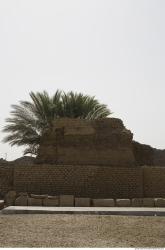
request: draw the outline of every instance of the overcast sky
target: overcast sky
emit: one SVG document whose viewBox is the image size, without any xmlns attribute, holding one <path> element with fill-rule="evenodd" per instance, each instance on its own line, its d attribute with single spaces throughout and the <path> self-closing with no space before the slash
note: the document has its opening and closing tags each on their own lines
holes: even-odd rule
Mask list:
<svg viewBox="0 0 165 250">
<path fill-rule="evenodd" d="M 165 148 L 165 28 L 165 0 L 159 0 L 0 0 L 0 94 L 0 125 L 2 129 L 5 124 L 5 118 L 9 116 L 10 104 L 17 104 L 19 100 L 29 100 L 29 92 L 46 90 L 51 94 L 58 89 L 76 91 L 95 96 L 103 103 L 107 104 L 110 109 L 114 112 L 113 116 L 121 118 L 124 122 L 125 126 L 134 133 L 134 139 L 142 143 L 149 144 L 158 148 Z M 0 143 L 0 158 L 7 154 L 7 159 L 12 160 L 22 155 L 22 148 L 11 147 L 7 144 Z M 1 140 L 4 133 L 0 133 Z"/>
</svg>

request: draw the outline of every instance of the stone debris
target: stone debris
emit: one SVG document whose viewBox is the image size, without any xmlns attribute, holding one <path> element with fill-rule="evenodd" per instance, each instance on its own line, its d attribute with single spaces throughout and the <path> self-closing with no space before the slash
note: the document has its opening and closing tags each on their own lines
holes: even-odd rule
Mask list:
<svg viewBox="0 0 165 250">
<path fill-rule="evenodd" d="M 132 206 L 135 207 L 143 207 L 143 199 L 141 198 L 135 198 L 133 199 L 132 200 Z"/>
<path fill-rule="evenodd" d="M 130 207 L 131 205 L 131 200 L 129 199 L 116 199 L 116 206 L 121 207 Z"/>
<path fill-rule="evenodd" d="M 28 197 L 28 206 L 42 206 L 43 202 L 42 204 L 42 199 L 36 198 L 34 198 Z"/>
<path fill-rule="evenodd" d="M 48 196 L 47 198 L 43 199 L 43 206 L 54 207 L 55 206 L 59 206 L 59 197 L 57 196 Z"/>
<path fill-rule="evenodd" d="M 21 192 L 17 195 L 20 196 L 28 196 L 28 193 L 26 192 Z"/>
<path fill-rule="evenodd" d="M 16 198 L 17 193 L 16 195 L 16 191 L 12 190 L 13 191 L 9 191 L 5 196 L 5 202 L 6 206 L 13 206 Z"/>
<path fill-rule="evenodd" d="M 15 191 L 13 190 L 10 191 L 9 191 L 5 197 L 5 202 L 4 200 L 0 200 L 0 209 L 3 209 L 5 205 L 6 206 L 36 206 L 55 207 L 59 206 L 64 207 L 98 207 L 152 207 L 165 207 L 165 198 L 143 198 L 123 199 L 116 199 L 116 200 L 111 198 L 103 199 L 93 199 L 85 197 L 74 197 L 74 195 L 60 195 L 50 196 L 47 194 L 30 194 L 30 197 L 27 192 L 21 192 L 17 195 Z"/>
<path fill-rule="evenodd" d="M 115 205 L 115 203 L 114 199 L 92 199 L 92 205 L 95 207 L 114 207 Z"/>
<path fill-rule="evenodd" d="M 165 198 L 155 198 L 155 207 L 165 207 Z"/>
<path fill-rule="evenodd" d="M 74 206 L 74 196 L 72 195 L 60 195 L 60 206 L 70 207 Z"/>
<path fill-rule="evenodd" d="M 143 198 L 143 207 L 154 207 L 155 205 L 155 203 L 154 198 Z"/>
<path fill-rule="evenodd" d="M 0 210 L 4 208 L 4 200 L 0 200 Z"/>
<path fill-rule="evenodd" d="M 18 198 L 16 198 L 15 202 L 15 206 L 27 206 L 28 204 L 28 196 L 23 195 L 19 196 Z"/>
<path fill-rule="evenodd" d="M 75 198 L 75 207 L 90 207 L 91 205 L 91 199 L 89 198 Z"/>
<path fill-rule="evenodd" d="M 48 195 L 47 194 L 41 195 L 31 194 L 30 197 L 32 198 L 39 199 L 43 199 L 48 198 Z"/>
</svg>

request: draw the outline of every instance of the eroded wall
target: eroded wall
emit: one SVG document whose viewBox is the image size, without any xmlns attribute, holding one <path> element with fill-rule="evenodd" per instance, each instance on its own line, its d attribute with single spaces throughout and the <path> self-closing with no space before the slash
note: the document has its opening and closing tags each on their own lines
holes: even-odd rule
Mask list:
<svg viewBox="0 0 165 250">
<path fill-rule="evenodd" d="M 135 159 L 132 148 L 132 140 L 133 134 L 128 130 L 124 127 L 123 122 L 119 119 L 111 118 L 95 120 L 71 119 L 57 119 L 51 131 L 47 131 L 42 138 L 36 162 L 39 163 L 75 165 L 95 165 L 125 167 L 130 167 L 135 166 Z"/>
<path fill-rule="evenodd" d="M 143 144 L 133 141 L 132 140 L 133 152 L 135 157 L 136 165 L 141 166 L 147 165 L 148 166 L 164 166 L 165 168 L 165 150 L 162 150 L 154 148 L 148 145 Z"/>
</svg>

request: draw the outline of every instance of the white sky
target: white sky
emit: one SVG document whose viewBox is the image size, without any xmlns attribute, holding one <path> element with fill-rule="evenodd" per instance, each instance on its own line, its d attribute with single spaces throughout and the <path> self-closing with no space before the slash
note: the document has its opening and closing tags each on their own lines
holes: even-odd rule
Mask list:
<svg viewBox="0 0 165 250">
<path fill-rule="evenodd" d="M 76 91 L 95 96 L 103 103 L 107 104 L 114 113 L 113 116 L 123 119 L 124 123 L 134 134 L 134 139 L 142 143 L 146 143 L 159 148 L 165 148 L 165 69 L 165 0 L 159 0 L 0 0 L 0 94 L 0 130 L 5 125 L 4 119 L 9 116 L 10 104 L 17 104 L 19 100 L 29 100 L 29 91 L 38 91 L 47 90 L 50 94 L 59 89 Z M 0 157 L 4 158 L 6 152 L 9 160 L 22 156 L 22 149 L 15 147 L 11 148 L 9 145 L 0 143 Z M 0 133 L 0 140 L 4 135 Z"/>
</svg>

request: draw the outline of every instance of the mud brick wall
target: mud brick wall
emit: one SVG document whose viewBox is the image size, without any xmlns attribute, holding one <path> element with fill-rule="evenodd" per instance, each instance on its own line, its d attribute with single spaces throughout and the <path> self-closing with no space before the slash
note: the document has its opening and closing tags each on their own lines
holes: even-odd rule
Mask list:
<svg viewBox="0 0 165 250">
<path fill-rule="evenodd" d="M 130 168 L 102 166 L 76 166 L 54 165 L 40 165 L 36 164 L 31 166 L 0 166 L 0 199 L 10 190 L 15 190 L 18 192 L 26 192 L 38 194 L 48 194 L 52 195 L 69 194 L 73 194 L 78 197 L 105 198 L 123 198 L 146 197 L 165 197 L 165 167 L 144 167 Z"/>
<path fill-rule="evenodd" d="M 147 197 L 165 197 L 165 167 L 144 167 L 143 170 L 143 179 L 144 185 L 143 183 L 144 191 L 144 196 Z"/>
<path fill-rule="evenodd" d="M 165 150 L 154 149 L 154 162 L 153 166 L 165 166 Z"/>
<path fill-rule="evenodd" d="M 14 181 L 13 175 L 14 171 L 13 167 L 9 166 L 0 166 L 0 197 L 1 199 L 4 195 L 4 194 L 8 192 L 8 191 L 13 189 L 13 179 Z"/>
<path fill-rule="evenodd" d="M 143 165 L 152 166 L 156 165 L 154 163 L 154 150 L 151 146 L 139 143 L 135 141 L 134 142 L 133 140 L 132 145 L 133 150 L 137 165 L 140 166 L 145 166 Z"/>
<path fill-rule="evenodd" d="M 142 180 L 143 174 L 141 168 L 117 168 L 98 166 L 72 166 L 38 165 L 32 166 L 22 166 L 15 167 L 14 176 L 14 189 L 18 192 L 24 192 L 26 191 L 30 193 L 47 194 L 55 195 L 64 194 L 73 194 L 78 197 L 105 198 L 111 197 L 114 198 L 125 198 L 142 197 L 143 193 L 142 186 Z"/>
<path fill-rule="evenodd" d="M 147 166 L 164 166 L 165 168 L 165 150 L 162 150 L 154 148 L 148 145 L 142 144 L 135 141 L 132 141 L 132 145 L 133 151 L 135 158 L 137 166 L 142 166 L 146 165 Z"/>
<path fill-rule="evenodd" d="M 135 166 L 135 159 L 134 154 L 132 148 L 132 140 L 133 134 L 128 130 L 124 127 L 123 122 L 119 119 L 113 118 L 109 118 L 97 120 L 92 120 L 74 119 L 65 118 L 61 119 L 57 119 L 51 131 L 46 131 L 42 138 L 36 163 L 58 164 L 69 165 L 95 165 L 125 167 L 130 167 Z"/>
</svg>

